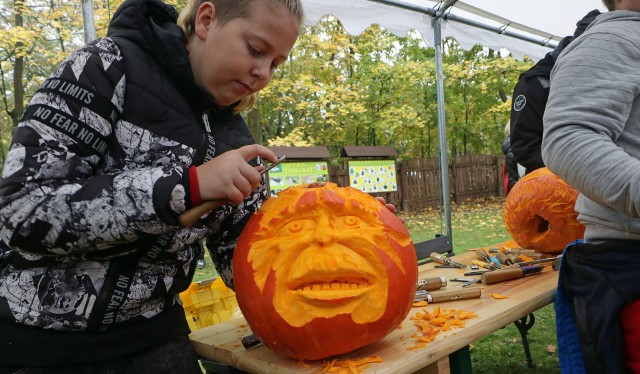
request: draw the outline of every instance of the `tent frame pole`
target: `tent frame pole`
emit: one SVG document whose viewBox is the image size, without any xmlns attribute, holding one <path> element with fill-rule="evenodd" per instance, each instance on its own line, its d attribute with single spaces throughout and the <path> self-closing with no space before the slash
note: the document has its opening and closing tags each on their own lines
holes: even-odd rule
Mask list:
<svg viewBox="0 0 640 374">
<path fill-rule="evenodd" d="M 436 74 L 438 129 L 439 152 L 441 183 L 441 191 L 445 222 L 445 235 L 447 239 L 447 243 L 450 247 L 451 253 L 453 253 L 452 228 L 451 219 L 451 199 L 449 177 L 448 152 L 446 132 L 445 106 L 444 95 L 444 78 L 442 64 L 442 45 L 441 22 L 443 14 L 446 9 L 454 4 L 458 0 L 446 0 L 438 10 L 435 15 L 433 20 L 434 32 L 434 45 L 436 57 Z"/>
</svg>

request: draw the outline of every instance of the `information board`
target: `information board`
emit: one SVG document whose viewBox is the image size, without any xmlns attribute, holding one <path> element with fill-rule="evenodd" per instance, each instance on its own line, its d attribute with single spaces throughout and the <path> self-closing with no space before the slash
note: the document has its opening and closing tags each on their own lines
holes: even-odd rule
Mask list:
<svg viewBox="0 0 640 374">
<path fill-rule="evenodd" d="M 270 190 L 272 195 L 277 195 L 277 193 L 291 186 L 302 184 L 308 184 L 316 182 L 328 182 L 328 166 L 326 161 L 315 161 L 313 162 L 285 162 L 278 165 L 268 172 L 269 176 Z"/>
<path fill-rule="evenodd" d="M 350 186 L 359 189 L 364 192 L 370 193 L 377 192 L 386 192 L 397 191 L 397 184 L 395 160 L 353 160 L 348 162 Z"/>
</svg>

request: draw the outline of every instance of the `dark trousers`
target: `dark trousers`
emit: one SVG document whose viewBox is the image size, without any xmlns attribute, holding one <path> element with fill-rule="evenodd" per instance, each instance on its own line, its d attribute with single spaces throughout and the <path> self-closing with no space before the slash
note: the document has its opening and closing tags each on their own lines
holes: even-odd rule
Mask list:
<svg viewBox="0 0 640 374">
<path fill-rule="evenodd" d="M 594 373 L 620 374 L 629 372 L 625 364 L 625 353 L 624 334 L 621 322 L 621 311 L 633 302 L 640 299 L 640 241 L 609 241 L 604 243 L 590 244 L 577 242 L 568 246 L 563 255 L 556 306 L 558 322 L 558 340 L 560 351 L 560 363 L 564 373 Z M 563 350 L 571 348 L 563 345 L 571 345 L 571 341 L 564 334 L 569 331 L 563 331 L 569 324 L 573 324 L 579 343 L 579 352 L 574 351 L 573 358 L 581 353 L 584 369 L 575 371 L 576 365 L 562 359 L 571 356 L 563 354 Z M 563 310 L 570 313 L 564 313 L 557 307 L 561 303 L 568 307 Z M 564 320 L 567 316 L 571 320 Z"/>
<path fill-rule="evenodd" d="M 96 363 L 55 367 L 9 367 L 0 365 L 0 374 L 142 374 L 146 373 L 161 374 L 203 374 L 188 336 L 177 338 L 155 347 L 133 354 L 124 357 Z"/>
</svg>

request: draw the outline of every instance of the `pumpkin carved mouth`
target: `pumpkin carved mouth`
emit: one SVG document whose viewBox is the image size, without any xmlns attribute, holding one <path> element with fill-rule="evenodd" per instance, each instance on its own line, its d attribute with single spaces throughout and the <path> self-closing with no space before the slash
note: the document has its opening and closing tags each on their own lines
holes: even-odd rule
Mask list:
<svg viewBox="0 0 640 374">
<path fill-rule="evenodd" d="M 373 288 L 371 282 L 365 279 L 351 280 L 333 280 L 329 277 L 325 277 L 322 281 L 315 281 L 303 282 L 289 290 L 294 294 L 310 300 L 337 302 L 345 302 L 351 299 L 359 297 L 368 291 Z"/>
<path fill-rule="evenodd" d="M 293 291 L 294 294 L 310 301 L 316 301 L 327 302 L 333 304 L 345 303 L 353 299 L 360 297 L 368 291 L 371 287 L 361 287 L 363 288 L 334 290 L 326 291 L 316 291 L 312 290 L 308 291 L 305 290 L 301 291 Z"/>
<path fill-rule="evenodd" d="M 365 288 L 370 286 L 369 282 L 365 280 L 359 281 L 339 281 L 341 280 L 329 281 L 324 280 L 322 281 L 305 283 L 296 287 L 291 291 L 296 291 L 300 292 L 305 291 L 334 291 L 347 290 L 360 289 Z"/>
<path fill-rule="evenodd" d="M 303 251 L 296 259 L 292 265 L 287 286 L 289 292 L 305 299 L 312 300 L 341 302 L 358 297 L 373 289 L 376 284 L 375 279 L 379 278 L 367 259 L 354 251 L 338 244 L 328 247 L 319 248 L 312 246 Z"/>
</svg>

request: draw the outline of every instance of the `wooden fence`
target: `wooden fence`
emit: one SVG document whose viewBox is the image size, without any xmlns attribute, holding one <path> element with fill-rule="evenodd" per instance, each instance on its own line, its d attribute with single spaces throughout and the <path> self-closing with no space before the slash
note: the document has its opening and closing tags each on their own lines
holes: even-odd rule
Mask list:
<svg viewBox="0 0 640 374">
<path fill-rule="evenodd" d="M 381 196 L 400 209 L 406 211 L 412 211 L 440 205 L 441 197 L 440 166 L 437 158 L 423 158 L 397 163 L 398 191 L 371 194 L 375 196 Z M 449 160 L 449 174 L 450 194 L 452 202 L 459 203 L 484 197 L 500 196 L 504 193 L 501 181 L 503 157 L 484 155 L 468 155 Z M 329 172 L 329 180 L 341 186 L 349 186 L 349 178 L 347 164 L 336 166 L 331 166 Z"/>
</svg>

